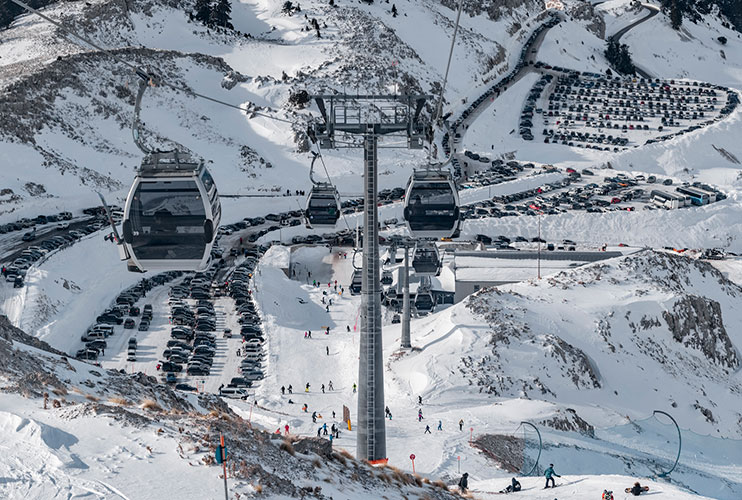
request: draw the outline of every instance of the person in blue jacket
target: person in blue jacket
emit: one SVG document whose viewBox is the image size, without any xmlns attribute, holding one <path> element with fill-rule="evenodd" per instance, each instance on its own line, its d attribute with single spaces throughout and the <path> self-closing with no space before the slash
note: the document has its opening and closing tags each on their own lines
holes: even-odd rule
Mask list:
<svg viewBox="0 0 742 500">
<path fill-rule="evenodd" d="M 545 470 L 546 484 L 544 489 L 549 488 L 549 482 L 551 481 L 552 488 L 555 487 L 555 482 L 554 477 L 562 477 L 554 472 L 554 464 L 550 464 L 548 468 Z"/>
</svg>

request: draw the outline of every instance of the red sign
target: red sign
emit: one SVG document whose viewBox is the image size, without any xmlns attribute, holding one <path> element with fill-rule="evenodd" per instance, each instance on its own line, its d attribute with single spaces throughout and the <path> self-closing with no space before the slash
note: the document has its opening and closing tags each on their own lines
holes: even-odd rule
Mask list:
<svg viewBox="0 0 742 500">
<path fill-rule="evenodd" d="M 414 454 L 411 454 L 410 457 L 411 460 L 414 460 L 416 458 Z"/>
</svg>

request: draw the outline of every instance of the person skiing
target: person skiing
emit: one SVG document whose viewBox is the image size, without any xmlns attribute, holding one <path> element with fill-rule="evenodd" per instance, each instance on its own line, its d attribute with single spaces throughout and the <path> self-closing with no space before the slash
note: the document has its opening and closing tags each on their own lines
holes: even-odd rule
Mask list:
<svg viewBox="0 0 742 500">
<path fill-rule="evenodd" d="M 312 333 L 310 329 L 308 332 L 308 338 L 312 339 L 310 338 L 312 338 Z"/>
<path fill-rule="evenodd" d="M 351 329 L 350 331 L 350 327 L 351 326 L 347 325 L 346 326 L 347 333 L 350 333 Z"/>
<path fill-rule="evenodd" d="M 418 411 L 418 421 L 420 422 L 423 418 L 422 410 L 420 408 Z"/>
<path fill-rule="evenodd" d="M 442 431 L 442 422 L 440 419 L 438 425 L 437 429 L 438 431 Z"/>
<path fill-rule="evenodd" d="M 423 404 L 422 397 L 423 396 L 418 396 L 418 404 L 421 405 Z"/>
<path fill-rule="evenodd" d="M 385 415 L 387 416 L 391 413 L 389 408 L 387 405 L 385 408 Z"/>
<path fill-rule="evenodd" d="M 317 419 L 317 415 L 316 410 L 314 413 L 313 411 L 312 417 L 313 423 L 316 423 Z"/>
<path fill-rule="evenodd" d="M 320 426 L 318 429 L 317 433 L 317 437 L 320 438 L 321 436 L 322 427 Z"/>
<path fill-rule="evenodd" d="M 281 390 L 282 395 L 285 395 L 285 386 L 283 386 L 282 385 Z"/>
<path fill-rule="evenodd" d="M 292 394 L 292 385 L 290 385 L 289 384 L 288 389 L 289 394 Z"/>
<path fill-rule="evenodd" d="M 427 424 L 425 429 L 424 434 L 426 433 L 431 434 L 430 428 Z"/>
<path fill-rule="evenodd" d="M 328 389 L 329 391 L 333 391 L 333 385 L 332 381 L 329 381 L 328 385 Z"/>
<path fill-rule="evenodd" d="M 336 418 L 336 414 L 334 410 L 332 412 L 332 418 L 334 419 Z"/>
<path fill-rule="evenodd" d="M 466 493 L 468 488 L 468 476 L 469 476 L 467 472 L 465 472 L 460 479 L 458 485 L 460 489 L 461 493 Z"/>
<path fill-rule="evenodd" d="M 322 430 L 323 428 L 323 435 L 328 435 L 328 432 L 326 423 L 323 423 Z"/>
<path fill-rule="evenodd" d="M 289 433 L 289 426 L 287 423 L 284 427 L 285 429 L 285 434 L 288 435 Z"/>
<path fill-rule="evenodd" d="M 461 430 L 462 432 L 464 423 L 463 419 L 460 419 L 459 424 L 460 432 Z"/>
<path fill-rule="evenodd" d="M 321 390 L 324 395 L 325 392 L 325 386 L 323 383 L 321 386 Z"/>
<path fill-rule="evenodd" d="M 303 407 L 302 405 L 302 409 L 305 413 L 306 412 L 308 411 L 308 407 L 306 403 L 304 403 Z"/>
<path fill-rule="evenodd" d="M 308 393 L 310 388 L 310 386 L 309 382 L 307 382 L 305 388 L 305 392 Z"/>
<path fill-rule="evenodd" d="M 353 393 L 356 393 L 357 389 L 357 386 L 354 382 L 353 387 Z"/>
<path fill-rule="evenodd" d="M 561 476 L 555 473 L 553 464 L 549 464 L 549 467 L 545 470 L 544 474 L 546 478 L 546 484 L 544 488 L 544 489 L 549 488 L 549 483 L 551 480 L 552 488 L 555 487 L 555 482 L 554 477 L 561 477 Z"/>
</svg>

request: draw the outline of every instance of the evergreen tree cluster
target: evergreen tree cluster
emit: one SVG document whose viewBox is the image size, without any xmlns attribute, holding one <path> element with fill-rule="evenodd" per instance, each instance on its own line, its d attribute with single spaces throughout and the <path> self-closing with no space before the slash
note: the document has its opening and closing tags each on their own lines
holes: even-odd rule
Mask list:
<svg viewBox="0 0 742 500">
<path fill-rule="evenodd" d="M 229 29 L 234 29 L 231 20 L 231 4 L 230 0 L 197 0 L 191 17 L 208 26 L 217 26 Z"/>
<path fill-rule="evenodd" d="M 631 58 L 629 47 L 625 44 L 621 44 L 613 38 L 611 37 L 608 41 L 607 47 L 604 54 L 606 58 L 614 69 L 619 73 L 629 75 L 634 74 L 636 69 Z"/>
<path fill-rule="evenodd" d="M 718 7 L 719 12 L 728 19 L 731 26 L 725 22 L 723 24 L 738 31 L 742 31 L 742 0 L 660 0 L 662 11 L 670 17 L 671 23 L 674 29 L 679 29 L 682 25 L 683 19 L 685 18 L 693 22 L 698 22 L 703 20 L 704 16 L 707 16 L 713 13 L 715 7 Z"/>
</svg>

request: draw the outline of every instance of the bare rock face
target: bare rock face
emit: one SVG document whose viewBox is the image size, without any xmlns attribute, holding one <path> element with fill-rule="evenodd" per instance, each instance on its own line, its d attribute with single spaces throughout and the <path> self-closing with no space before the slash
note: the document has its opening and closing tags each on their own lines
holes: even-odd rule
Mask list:
<svg viewBox="0 0 742 500">
<path fill-rule="evenodd" d="M 572 4 L 567 13 L 573 18 L 577 20 L 587 21 L 586 28 L 600 38 L 605 39 L 605 22 L 601 14 L 595 11 L 594 5 L 586 1 L 584 1 L 574 4 Z"/>
<path fill-rule="evenodd" d="M 315 454 L 321 457 L 327 458 L 329 459 L 332 455 L 332 443 L 327 439 L 323 439 L 314 437 L 316 438 L 311 438 L 301 439 L 292 443 L 294 448 L 297 453 L 306 454 Z"/>
<path fill-rule="evenodd" d="M 524 460 L 524 443 L 522 439 L 507 435 L 485 434 L 476 437 L 472 444 L 477 448 L 483 452 L 486 456 L 495 461 L 500 468 L 512 473 L 519 473 Z"/>
<path fill-rule="evenodd" d="M 515 9 L 522 7 L 531 8 L 535 8 L 540 5 L 539 10 L 543 9 L 543 4 L 535 0 L 464 0 L 463 10 L 471 16 L 486 14 L 491 20 L 496 21 L 500 19 Z M 440 0 L 443 5 L 453 10 L 458 10 L 458 0 Z"/>
<path fill-rule="evenodd" d="M 688 295 L 675 302 L 671 311 L 664 311 L 663 316 L 675 340 L 685 346 L 699 351 L 709 360 L 731 370 L 736 370 L 740 365 L 739 357 L 724 327 L 721 308 L 718 302 L 700 296 Z"/>
<path fill-rule="evenodd" d="M 540 422 L 540 424 L 560 431 L 573 432 L 577 432 L 592 438 L 595 438 L 595 430 L 593 426 L 579 416 L 574 409 L 568 408 L 563 412 L 561 410 L 557 410 L 557 414 L 550 418 Z"/>
</svg>

